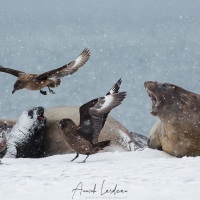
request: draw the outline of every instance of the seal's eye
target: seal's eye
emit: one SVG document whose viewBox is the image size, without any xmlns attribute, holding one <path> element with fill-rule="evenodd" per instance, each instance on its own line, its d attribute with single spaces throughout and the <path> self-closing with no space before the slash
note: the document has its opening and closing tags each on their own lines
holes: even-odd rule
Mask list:
<svg viewBox="0 0 200 200">
<path fill-rule="evenodd" d="M 33 116 L 33 110 L 30 110 L 28 113 L 28 117 L 29 115 L 32 120 Z"/>
<path fill-rule="evenodd" d="M 175 89 L 177 87 L 175 85 L 171 85 L 172 89 Z"/>
</svg>

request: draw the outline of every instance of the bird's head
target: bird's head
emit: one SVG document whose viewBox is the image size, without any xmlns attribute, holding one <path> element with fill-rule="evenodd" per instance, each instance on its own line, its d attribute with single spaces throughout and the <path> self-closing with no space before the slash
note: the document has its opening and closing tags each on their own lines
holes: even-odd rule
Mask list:
<svg viewBox="0 0 200 200">
<path fill-rule="evenodd" d="M 25 88 L 25 83 L 23 81 L 19 80 L 17 80 L 14 85 L 14 87 L 12 93 L 12 95 L 15 91 L 20 90 L 24 88 Z"/>
</svg>

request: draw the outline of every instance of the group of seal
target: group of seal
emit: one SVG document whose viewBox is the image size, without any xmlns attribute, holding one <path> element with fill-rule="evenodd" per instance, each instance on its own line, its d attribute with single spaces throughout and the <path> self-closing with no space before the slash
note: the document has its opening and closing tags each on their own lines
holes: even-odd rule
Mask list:
<svg viewBox="0 0 200 200">
<path fill-rule="evenodd" d="M 59 123 L 62 131 L 63 137 L 62 139 L 69 149 L 77 153 L 76 159 L 80 153 L 87 155 L 83 162 L 85 162 L 89 155 L 94 154 L 103 149 L 111 144 L 111 140 L 105 138 L 102 142 L 98 140 L 100 133 L 106 121 L 108 115 L 111 110 L 119 105 L 123 101 L 126 96 L 126 92 L 119 92 L 120 86 L 122 81 L 120 78 L 108 92 L 105 97 L 94 99 L 86 103 L 79 108 L 80 118 L 80 123 L 78 127 L 71 118 L 60 118 Z M 23 112 L 18 121 L 13 123 L 13 127 L 8 128 L 7 124 L 2 124 L 0 132 L 0 149 L 1 155 L 7 158 L 14 158 L 25 157 L 36 158 L 41 156 L 47 154 L 44 150 L 46 141 L 45 133 L 47 129 L 48 118 L 44 116 L 44 107 L 35 107 L 26 110 Z M 11 74 L 18 77 L 18 79 L 14 85 L 12 93 L 18 90 L 25 88 L 31 90 L 39 90 L 42 94 L 46 95 L 46 92 L 41 89 L 48 86 L 50 93 L 54 93 L 50 88 L 57 87 L 60 83 L 60 78 L 67 75 L 72 74 L 87 62 L 90 56 L 90 52 L 86 47 L 76 60 L 64 66 L 44 73 L 39 75 L 35 74 L 29 74 L 16 70 L 0 66 L 0 71 Z M 130 145 L 131 141 L 127 141 L 128 145 Z M 130 138 L 126 133 L 124 134 Z"/>
</svg>

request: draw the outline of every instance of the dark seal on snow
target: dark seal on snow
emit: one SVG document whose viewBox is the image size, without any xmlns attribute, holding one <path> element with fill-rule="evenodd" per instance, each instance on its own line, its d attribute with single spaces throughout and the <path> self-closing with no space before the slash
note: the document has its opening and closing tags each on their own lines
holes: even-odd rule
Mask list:
<svg viewBox="0 0 200 200">
<path fill-rule="evenodd" d="M 152 128 L 149 139 L 148 144 L 150 148 L 162 150 L 169 154 L 177 157 L 190 156 L 200 156 L 200 95 L 193 93 L 175 85 L 167 83 L 161 84 L 163 83 L 153 82 L 149 81 L 144 83 L 145 88 L 152 101 L 152 107 L 151 114 L 158 117 L 159 119 Z"/>
<path fill-rule="evenodd" d="M 26 158 L 33 158 L 40 157 L 41 151 L 42 145 L 43 147 L 44 137 L 44 133 L 45 129 L 46 119 L 44 116 L 44 108 L 42 107 L 34 107 L 23 112 L 16 124 L 14 125 L 12 129 L 7 135 L 7 147 L 5 157 L 8 158 L 17 158 L 21 157 Z"/>
</svg>

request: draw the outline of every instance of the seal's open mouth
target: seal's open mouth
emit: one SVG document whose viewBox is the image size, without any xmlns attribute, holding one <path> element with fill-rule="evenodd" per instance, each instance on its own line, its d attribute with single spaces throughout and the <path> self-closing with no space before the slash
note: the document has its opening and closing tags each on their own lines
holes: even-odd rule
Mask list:
<svg viewBox="0 0 200 200">
<path fill-rule="evenodd" d="M 38 116 L 37 119 L 40 121 L 46 121 L 46 117 L 44 115 L 44 108 L 40 107 L 39 107 L 37 112 Z"/>
<path fill-rule="evenodd" d="M 157 115 L 158 111 L 158 106 L 159 106 L 161 101 L 159 101 L 159 99 L 156 95 L 156 94 L 151 91 L 147 88 L 146 89 L 147 93 L 151 99 L 152 101 L 152 107 L 151 114 L 153 115 Z"/>
<path fill-rule="evenodd" d="M 147 92 L 153 103 L 154 104 L 156 104 L 157 100 L 157 98 L 155 94 L 148 90 L 147 91 Z"/>
<path fill-rule="evenodd" d="M 40 121 L 45 121 L 46 119 L 47 118 L 43 116 L 45 115 L 41 115 L 36 118 Z"/>
</svg>

